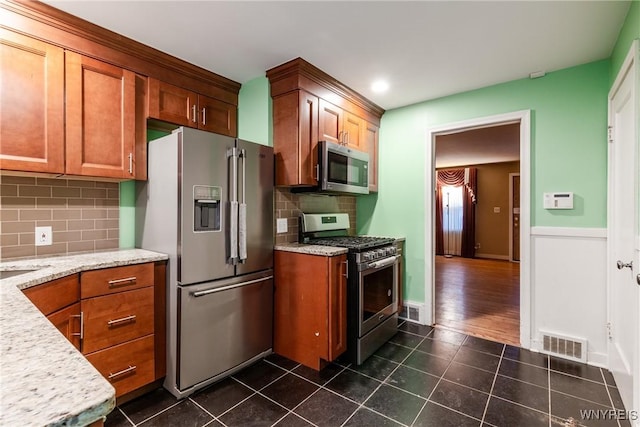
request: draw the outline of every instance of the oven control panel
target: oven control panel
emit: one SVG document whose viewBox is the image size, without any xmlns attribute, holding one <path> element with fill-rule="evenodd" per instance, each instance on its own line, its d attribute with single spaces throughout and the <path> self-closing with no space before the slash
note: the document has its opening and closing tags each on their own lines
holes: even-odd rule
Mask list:
<svg viewBox="0 0 640 427">
<path fill-rule="evenodd" d="M 380 248 L 374 249 L 359 253 L 356 253 L 356 263 L 360 264 L 361 263 L 370 262 L 396 255 L 397 251 L 396 247 L 392 245 Z"/>
</svg>

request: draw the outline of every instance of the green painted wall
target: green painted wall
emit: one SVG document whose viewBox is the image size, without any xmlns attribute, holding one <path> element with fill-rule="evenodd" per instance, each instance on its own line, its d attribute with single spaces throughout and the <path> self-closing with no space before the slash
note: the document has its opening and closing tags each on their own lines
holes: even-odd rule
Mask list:
<svg viewBox="0 0 640 427">
<path fill-rule="evenodd" d="M 476 118 L 523 110 L 531 109 L 531 183 L 531 226 L 582 227 L 606 227 L 606 177 L 607 157 L 606 134 L 610 60 L 604 60 L 551 73 L 540 79 L 523 79 L 388 111 L 382 117 L 379 144 L 379 193 L 357 198 L 357 233 L 406 237 L 406 265 L 405 294 L 407 299 L 423 303 L 425 282 L 432 272 L 425 272 L 425 227 L 430 226 L 431 220 L 425 211 L 425 175 L 430 166 L 425 165 L 427 130 L 431 127 Z M 542 193 L 552 191 L 574 191 L 575 209 L 566 211 L 547 211 L 542 208 Z"/>
<path fill-rule="evenodd" d="M 631 2 L 629 11 L 626 17 L 625 22 L 621 30 L 611 56 L 611 65 L 610 82 L 613 83 L 634 39 L 640 38 L 640 0 L 635 0 Z"/>
<path fill-rule="evenodd" d="M 273 146 L 272 133 L 272 115 L 269 83 L 267 78 L 264 76 L 252 80 L 243 84 L 239 92 L 238 113 L 238 137 L 242 139 L 259 143 L 265 145 Z"/>
<path fill-rule="evenodd" d="M 120 248 L 135 248 L 135 181 L 125 181 L 120 183 L 120 201 L 119 224 L 119 244 Z M 153 140 L 168 134 L 169 133 L 151 129 L 147 130 L 147 141 Z"/>
</svg>

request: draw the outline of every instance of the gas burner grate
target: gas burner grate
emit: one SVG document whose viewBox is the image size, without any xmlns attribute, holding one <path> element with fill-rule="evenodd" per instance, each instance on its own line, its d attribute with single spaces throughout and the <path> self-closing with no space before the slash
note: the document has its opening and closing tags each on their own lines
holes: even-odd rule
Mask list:
<svg viewBox="0 0 640 427">
<path fill-rule="evenodd" d="M 395 240 L 393 238 L 366 236 L 340 236 L 336 237 L 331 237 L 311 239 L 308 243 L 310 244 L 319 245 L 349 248 L 347 249 L 361 250 L 375 248 L 392 244 Z"/>
</svg>

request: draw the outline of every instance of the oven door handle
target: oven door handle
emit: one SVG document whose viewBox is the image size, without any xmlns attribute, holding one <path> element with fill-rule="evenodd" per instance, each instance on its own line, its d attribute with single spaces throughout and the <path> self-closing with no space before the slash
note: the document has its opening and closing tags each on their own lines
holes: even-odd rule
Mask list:
<svg viewBox="0 0 640 427">
<path fill-rule="evenodd" d="M 378 269 L 386 267 L 395 264 L 399 257 L 399 256 L 396 255 L 379 261 L 373 262 L 368 265 L 369 268 Z"/>
</svg>

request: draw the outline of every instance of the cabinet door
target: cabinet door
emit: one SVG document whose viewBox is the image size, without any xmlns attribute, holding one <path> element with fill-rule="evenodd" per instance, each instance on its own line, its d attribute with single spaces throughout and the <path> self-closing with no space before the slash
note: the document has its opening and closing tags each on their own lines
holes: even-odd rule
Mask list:
<svg viewBox="0 0 640 427">
<path fill-rule="evenodd" d="M 328 266 L 327 257 L 280 251 L 274 251 L 274 325 L 273 348 L 274 352 L 319 371 L 322 366 L 321 359 L 328 360 L 328 339 L 327 335 L 328 323 L 328 293 L 327 289 L 328 277 Z"/>
<path fill-rule="evenodd" d="M 76 349 L 80 350 L 80 333 L 81 323 L 80 318 L 81 306 L 79 302 L 55 312 L 47 316 L 47 319 L 73 344 Z"/>
<path fill-rule="evenodd" d="M 366 121 L 355 115 L 345 111 L 343 121 L 343 139 L 349 147 L 357 150 L 366 151 L 366 147 L 362 140 L 364 135 L 364 129 L 366 125 Z"/>
<path fill-rule="evenodd" d="M 211 98 L 202 95 L 198 95 L 198 106 L 199 116 L 197 117 L 198 125 L 200 129 L 224 135 L 235 137 L 237 134 L 237 112 L 236 106 Z"/>
<path fill-rule="evenodd" d="M 320 141 L 324 140 L 339 143 L 343 142 L 343 110 L 340 108 L 322 99 L 319 99 L 319 135 L 318 137 Z"/>
<path fill-rule="evenodd" d="M 299 90 L 284 94 L 273 99 L 273 124 L 276 185 L 317 185 L 316 170 L 318 158 L 317 148 L 318 140 L 318 124 L 319 98 L 303 90 Z"/>
<path fill-rule="evenodd" d="M 36 172 L 64 173 L 64 53 L 63 49 L 6 30 L 0 29 L 0 110 L 0 169 Z"/>
<path fill-rule="evenodd" d="M 197 117 L 198 113 L 197 109 L 198 95 L 195 93 L 149 77 L 149 98 L 148 109 L 149 117 L 160 120 L 184 126 L 197 127 Z"/>
<path fill-rule="evenodd" d="M 135 151 L 136 125 L 135 115 L 136 111 L 136 77 L 134 73 L 72 52 L 66 52 L 66 170 L 67 174 L 117 178 L 134 178 L 133 166 Z"/>
<path fill-rule="evenodd" d="M 369 155 L 369 172 L 368 176 L 369 182 L 369 191 L 374 192 L 378 192 L 378 150 L 379 128 L 375 125 L 365 121 L 364 124 L 362 141 Z"/>
<path fill-rule="evenodd" d="M 346 323 L 347 319 L 347 268 L 346 255 L 329 257 L 328 311 L 328 325 L 329 331 L 328 336 L 329 340 L 328 345 L 328 360 L 332 361 L 347 350 L 347 327 Z"/>
</svg>

